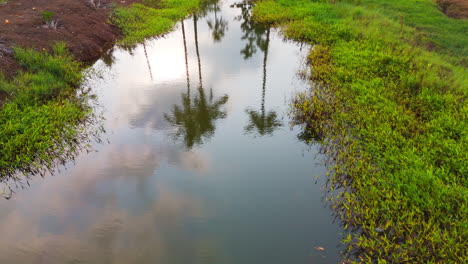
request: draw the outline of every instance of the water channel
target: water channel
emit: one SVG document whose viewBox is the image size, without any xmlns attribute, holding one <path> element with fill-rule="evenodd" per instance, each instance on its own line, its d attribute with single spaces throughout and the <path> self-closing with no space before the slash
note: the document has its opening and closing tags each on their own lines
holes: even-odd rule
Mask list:
<svg viewBox="0 0 468 264">
<path fill-rule="evenodd" d="M 105 143 L 95 144 L 95 152 L 79 154 L 76 160 L 50 176 L 32 178 L 27 188 L 19 188 L 10 200 L 0 199 L 0 263 L 146 263 L 189 264 L 193 263 L 260 264 L 338 263 L 342 230 L 323 201 L 326 171 L 321 162 L 318 146 L 306 144 L 299 139 L 300 128 L 290 128 L 288 114 L 290 101 L 296 92 L 306 89 L 307 84 L 297 76 L 307 51 L 296 43 L 285 41 L 277 31 L 251 22 L 249 6 L 226 1 L 210 4 L 206 12 L 191 17 L 179 24 L 173 32 L 130 49 L 114 48 L 93 66 L 100 76 L 92 75 L 89 81 L 105 119 Z"/>
</svg>

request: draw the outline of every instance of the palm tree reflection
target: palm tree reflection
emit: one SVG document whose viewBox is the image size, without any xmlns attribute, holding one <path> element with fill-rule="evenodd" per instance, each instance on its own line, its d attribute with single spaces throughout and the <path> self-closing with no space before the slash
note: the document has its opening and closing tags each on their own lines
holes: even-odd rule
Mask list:
<svg viewBox="0 0 468 264">
<path fill-rule="evenodd" d="M 215 43 L 216 42 L 220 42 L 224 36 L 228 28 L 228 21 L 223 18 L 222 16 L 218 17 L 218 11 L 220 11 L 219 2 L 218 0 L 215 0 L 210 3 L 209 4 L 208 10 L 214 13 L 214 22 L 210 17 L 207 21 L 207 24 L 210 30 L 212 30 L 212 37 Z"/>
<path fill-rule="evenodd" d="M 174 105 L 171 113 L 164 115 L 165 119 L 176 128 L 173 133 L 174 138 L 183 140 L 185 146 L 189 149 L 196 145 L 199 145 L 214 135 L 215 129 L 215 123 L 217 119 L 224 119 L 228 115 L 221 108 L 228 100 L 228 96 L 225 95 L 215 101 L 211 89 L 208 99 L 203 88 L 199 87 L 198 89 L 198 93 L 192 100 L 189 93 L 182 93 L 182 105 Z"/>
<path fill-rule="evenodd" d="M 115 55 L 114 54 L 114 48 L 111 48 L 109 49 L 101 55 L 101 59 L 106 66 L 109 67 L 110 67 L 115 63 L 116 59 Z"/>
<path fill-rule="evenodd" d="M 181 95 L 182 102 L 181 105 L 174 105 L 170 114 L 164 114 L 164 119 L 174 127 L 172 134 L 175 139 L 181 139 L 188 150 L 197 145 L 203 144 L 207 140 L 213 136 L 216 128 L 216 120 L 226 118 L 227 114 L 222 108 L 228 102 L 228 96 L 225 95 L 217 99 L 214 98 L 212 88 L 207 96 L 203 87 L 201 66 L 201 62 L 198 43 L 197 17 L 195 14 L 193 18 L 194 22 L 195 44 L 198 64 L 199 76 L 199 84 L 197 92 L 192 99 L 191 96 L 188 66 L 188 56 L 186 47 L 185 28 L 182 21 L 182 27 L 185 56 L 187 83 L 187 92 Z"/>
<path fill-rule="evenodd" d="M 270 135 L 278 128 L 282 126 L 282 122 L 279 121 L 276 112 L 271 110 L 266 113 L 265 106 L 266 80 L 266 69 L 270 37 L 270 28 L 268 25 L 255 23 L 252 20 L 251 11 L 252 13 L 252 5 L 250 1 L 246 1 L 232 5 L 241 9 L 241 14 L 237 18 L 241 23 L 241 29 L 243 33 L 242 39 L 248 41 L 240 52 L 246 60 L 251 57 L 260 49 L 264 53 L 263 66 L 262 98 L 260 111 L 247 108 L 246 112 L 249 118 L 249 124 L 243 129 L 248 133 L 253 134 L 257 133 L 261 136 Z"/>
<path fill-rule="evenodd" d="M 266 69 L 268 50 L 269 43 L 270 37 L 270 29 L 267 30 L 266 44 L 264 53 L 263 68 L 262 98 L 261 107 L 260 111 L 248 109 L 246 111 L 249 117 L 249 124 L 243 129 L 248 133 L 254 134 L 256 132 L 261 136 L 270 135 L 278 128 L 282 126 L 282 123 L 278 119 L 276 112 L 271 110 L 266 113 L 265 106 L 266 80 Z"/>
<path fill-rule="evenodd" d="M 185 30 L 184 21 L 182 20 L 181 22 L 183 37 L 184 52 L 186 71 L 187 91 L 189 94 L 190 90 L 190 80 L 189 73 L 188 56 L 188 52 L 187 48 Z"/>
<path fill-rule="evenodd" d="M 266 43 L 270 40 L 264 37 L 268 34 L 269 37 L 269 26 L 264 24 L 256 23 L 252 20 L 252 9 L 253 5 L 251 0 L 245 0 L 245 1 L 232 5 L 231 7 L 241 8 L 241 15 L 237 16 L 235 20 L 241 21 L 241 29 L 243 33 L 241 39 L 246 41 L 244 48 L 240 52 L 243 56 L 244 59 L 248 59 L 254 55 L 257 51 L 257 48 L 264 52 L 268 49 L 268 43 Z"/>
</svg>

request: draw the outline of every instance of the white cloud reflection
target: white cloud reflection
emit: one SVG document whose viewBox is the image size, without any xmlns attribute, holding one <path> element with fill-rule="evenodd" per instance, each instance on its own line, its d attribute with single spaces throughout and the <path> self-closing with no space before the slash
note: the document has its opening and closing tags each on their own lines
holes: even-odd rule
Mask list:
<svg viewBox="0 0 468 264">
<path fill-rule="evenodd" d="M 187 223 L 204 221 L 210 216 L 203 205 L 203 200 L 186 192 L 177 191 L 170 183 L 158 178 L 157 169 L 164 161 L 187 170 L 202 172 L 208 169 L 208 163 L 203 157 L 194 152 L 181 152 L 172 148 L 165 151 L 150 145 L 108 145 L 98 153 L 87 156 L 78 161 L 77 166 L 57 177 L 49 177 L 46 184 L 36 181 L 29 191 L 17 196 L 3 205 L 0 217 L 0 263 L 141 263 L 149 259 L 163 263 L 171 262 L 174 256 L 178 256 L 182 259 L 196 258 L 197 246 L 206 242 L 207 237 L 200 238 L 186 230 Z M 179 249 L 184 253 L 178 254 Z"/>
</svg>

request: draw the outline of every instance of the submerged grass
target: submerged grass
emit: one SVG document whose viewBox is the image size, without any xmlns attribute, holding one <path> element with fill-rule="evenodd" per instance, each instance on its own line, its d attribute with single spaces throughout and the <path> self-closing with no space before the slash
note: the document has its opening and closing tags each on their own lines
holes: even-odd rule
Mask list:
<svg viewBox="0 0 468 264">
<path fill-rule="evenodd" d="M 0 180 L 3 181 L 19 172 L 27 174 L 41 172 L 45 169 L 51 169 L 55 161 L 68 156 L 76 150 L 79 136 L 83 129 L 83 124 L 89 117 L 91 111 L 83 99 L 76 96 L 76 89 L 82 81 L 82 67 L 68 54 L 65 44 L 60 43 L 55 46 L 52 54 L 19 48 L 15 49 L 15 55 L 19 63 L 23 66 L 25 71 L 19 73 L 13 80 L 0 79 L 0 90 L 8 94 L 11 99 L 6 102 L 0 111 Z"/>
<path fill-rule="evenodd" d="M 168 32 L 175 26 L 176 22 L 181 20 L 189 14 L 197 10 L 200 4 L 200 0 L 162 0 L 158 1 L 152 0 L 147 0 L 140 4 L 134 4 L 129 7 L 120 7 L 115 10 L 113 18 L 114 23 L 122 29 L 124 36 L 118 43 L 122 45 L 130 46 L 143 41 L 148 38 L 163 34 Z"/>
<path fill-rule="evenodd" d="M 313 135 L 321 141 L 331 160 L 330 188 L 342 190 L 338 195 L 329 197 L 347 229 L 357 231 L 343 239 L 348 245 L 348 261 L 372 263 L 468 263 L 468 231 L 468 151 L 467 120 L 468 114 L 467 93 L 468 73 L 466 68 L 468 39 L 466 32 L 468 21 L 451 19 L 444 16 L 430 0 L 393 1 L 373 0 L 331 2 L 323 1 L 281 0 L 273 1 L 259 1 L 254 10 L 254 16 L 257 21 L 281 25 L 286 37 L 314 44 L 309 56 L 313 89 L 309 92 L 298 95 L 294 103 L 293 112 L 297 122 L 304 125 L 307 134 Z"/>
</svg>

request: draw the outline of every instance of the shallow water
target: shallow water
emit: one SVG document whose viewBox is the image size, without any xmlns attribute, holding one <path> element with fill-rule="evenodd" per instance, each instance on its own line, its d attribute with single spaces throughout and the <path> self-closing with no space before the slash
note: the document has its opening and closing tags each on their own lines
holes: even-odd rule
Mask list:
<svg viewBox="0 0 468 264">
<path fill-rule="evenodd" d="M 285 42 L 276 31 L 250 23 L 247 6 L 231 6 L 230 1 L 209 6 L 207 14 L 189 18 L 168 35 L 128 50 L 115 48 L 92 67 L 101 74 L 90 78 L 89 83 L 96 94 L 105 118 L 106 144 L 95 144 L 96 152 L 80 154 L 74 163 L 51 176 L 32 178 L 30 187 L 18 190 L 10 200 L 0 200 L 0 263 L 220 263 L 233 264 L 338 263 L 342 230 L 323 201 L 325 172 L 317 146 L 309 146 L 298 139 L 300 128 L 289 128 L 288 105 L 294 94 L 308 86 L 297 76 L 307 50 L 292 42 Z"/>
</svg>

